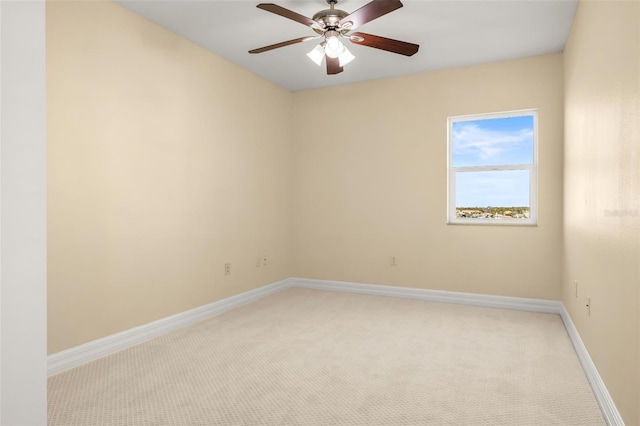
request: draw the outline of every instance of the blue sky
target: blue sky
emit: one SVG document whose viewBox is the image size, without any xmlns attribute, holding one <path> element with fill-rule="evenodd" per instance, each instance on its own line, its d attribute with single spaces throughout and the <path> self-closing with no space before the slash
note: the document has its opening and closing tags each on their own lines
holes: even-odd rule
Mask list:
<svg viewBox="0 0 640 426">
<path fill-rule="evenodd" d="M 456 207 L 528 207 L 530 203 L 529 198 L 529 170 L 515 170 L 513 171 L 465 172 L 457 173 L 456 180 Z"/>
<path fill-rule="evenodd" d="M 452 129 L 452 162 L 454 167 L 503 165 L 512 164 L 532 164 L 534 156 L 533 151 L 533 116 L 514 117 L 455 122 Z M 529 206 L 529 170 L 518 171 L 482 172 L 460 172 L 456 174 L 456 206 L 465 207 L 476 207 Z"/>
</svg>

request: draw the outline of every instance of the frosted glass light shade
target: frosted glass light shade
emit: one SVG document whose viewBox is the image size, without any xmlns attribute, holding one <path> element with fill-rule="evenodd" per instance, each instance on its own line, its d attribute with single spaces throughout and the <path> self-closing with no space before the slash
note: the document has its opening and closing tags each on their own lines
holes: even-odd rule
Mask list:
<svg viewBox="0 0 640 426">
<path fill-rule="evenodd" d="M 343 52 L 339 57 L 339 63 L 340 67 L 342 67 L 346 65 L 352 61 L 355 57 L 347 48 L 343 46 Z"/>
<path fill-rule="evenodd" d="M 324 59 L 325 52 L 321 45 L 317 45 L 313 50 L 308 53 L 307 54 L 308 57 L 319 66 L 321 65 L 322 61 L 323 57 Z"/>
</svg>

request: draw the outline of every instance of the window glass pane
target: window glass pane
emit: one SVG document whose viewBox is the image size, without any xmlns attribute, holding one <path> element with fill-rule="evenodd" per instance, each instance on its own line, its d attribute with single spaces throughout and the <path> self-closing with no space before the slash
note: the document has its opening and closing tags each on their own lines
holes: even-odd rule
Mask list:
<svg viewBox="0 0 640 426">
<path fill-rule="evenodd" d="M 455 178 L 456 218 L 516 219 L 528 219 L 530 214 L 530 170 L 508 170 L 506 171 L 469 172 L 457 172 Z"/>
<path fill-rule="evenodd" d="M 502 165 L 525 164 L 533 164 L 533 154 L 534 126 L 533 115 L 454 122 L 452 126 L 452 160 L 454 167 Z"/>
</svg>

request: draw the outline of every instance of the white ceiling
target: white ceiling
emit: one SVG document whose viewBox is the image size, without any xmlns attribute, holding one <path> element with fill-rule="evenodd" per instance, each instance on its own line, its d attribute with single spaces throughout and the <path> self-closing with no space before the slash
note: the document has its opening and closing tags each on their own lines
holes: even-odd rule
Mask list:
<svg viewBox="0 0 640 426">
<path fill-rule="evenodd" d="M 358 31 L 420 44 L 420 51 L 411 58 L 372 48 L 347 43 L 349 49 L 357 58 L 344 67 L 344 72 L 337 75 L 326 75 L 326 67 L 316 65 L 305 56 L 320 41 L 314 40 L 258 54 L 249 55 L 248 50 L 316 33 L 302 24 L 254 7 L 261 2 L 271 2 L 309 17 L 319 10 L 329 8 L 325 0 L 230 0 L 115 0 L 122 6 L 291 91 L 296 91 L 418 73 L 448 68 L 561 52 L 568 36 L 578 0 L 403 0 L 403 7 L 362 26 Z M 341 0 L 336 7 L 351 13 L 370 0 Z"/>
</svg>

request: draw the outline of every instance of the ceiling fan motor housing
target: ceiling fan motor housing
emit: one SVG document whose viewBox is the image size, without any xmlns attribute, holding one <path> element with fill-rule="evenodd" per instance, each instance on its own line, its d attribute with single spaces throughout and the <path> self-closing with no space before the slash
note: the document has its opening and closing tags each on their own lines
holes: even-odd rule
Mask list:
<svg viewBox="0 0 640 426">
<path fill-rule="evenodd" d="M 329 30 L 333 30 L 342 31 L 339 27 L 339 22 L 345 17 L 350 14 L 342 10 L 336 9 L 326 9 L 320 11 L 313 15 L 312 19 L 317 22 L 324 26 L 324 29 L 312 27 L 315 32 L 319 34 L 324 34 L 325 31 Z"/>
</svg>

